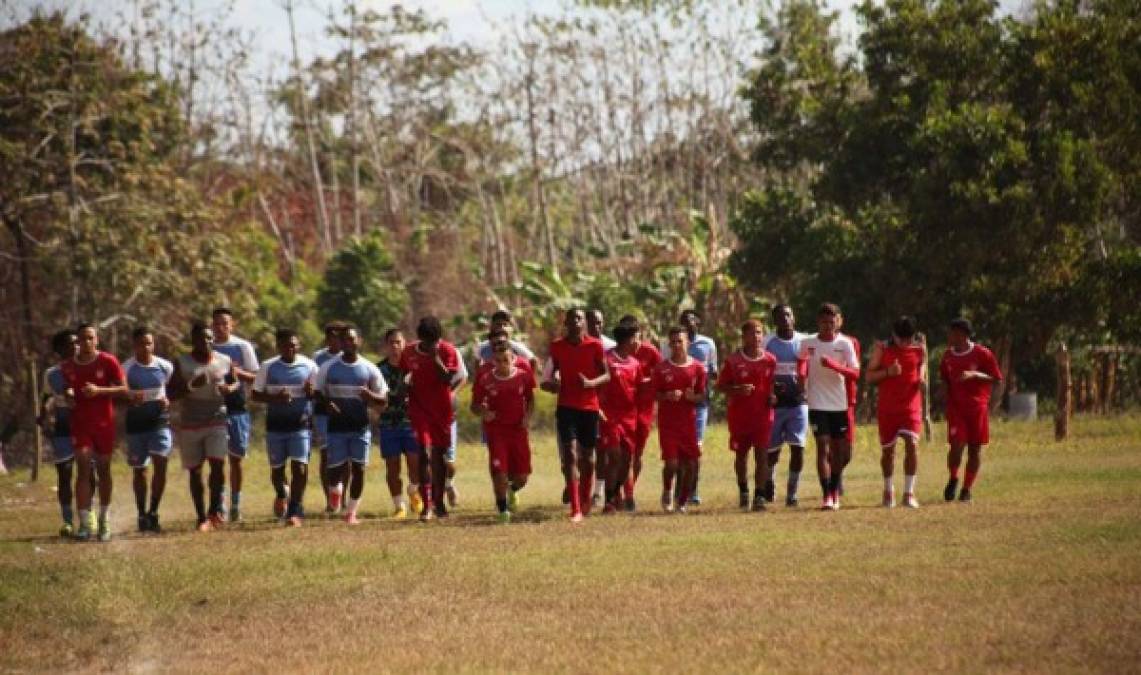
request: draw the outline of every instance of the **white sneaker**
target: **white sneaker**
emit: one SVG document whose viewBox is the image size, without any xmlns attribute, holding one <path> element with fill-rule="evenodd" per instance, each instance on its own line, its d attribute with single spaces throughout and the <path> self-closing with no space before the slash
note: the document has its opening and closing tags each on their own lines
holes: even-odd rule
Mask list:
<svg viewBox="0 0 1141 675">
<path fill-rule="evenodd" d="M 921 506 L 919 504 L 915 496 L 911 493 L 907 493 L 904 497 L 903 502 L 904 506 L 908 508 L 917 509 Z"/>
</svg>

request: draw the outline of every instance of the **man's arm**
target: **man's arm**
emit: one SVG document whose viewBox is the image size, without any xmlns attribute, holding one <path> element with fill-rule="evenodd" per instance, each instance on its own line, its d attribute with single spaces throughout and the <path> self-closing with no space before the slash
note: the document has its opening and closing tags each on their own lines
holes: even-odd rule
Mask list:
<svg viewBox="0 0 1141 675">
<path fill-rule="evenodd" d="M 595 359 L 595 367 L 600 370 L 600 375 L 592 379 L 580 374 L 582 380 L 582 384 L 585 389 L 592 389 L 600 387 L 609 381 L 611 376 L 606 360 L 604 356 Z"/>
<path fill-rule="evenodd" d="M 252 384 L 255 380 L 260 369 L 256 353 L 250 343 L 247 341 L 241 344 L 241 363 L 233 361 L 233 373 L 236 379 L 247 384 Z"/>
<path fill-rule="evenodd" d="M 559 392 L 560 384 L 555 378 L 556 374 L 560 371 L 557 363 L 553 357 L 548 357 L 543 374 L 543 380 L 541 384 L 541 389 L 546 392 L 556 394 Z"/>
<path fill-rule="evenodd" d="M 883 346 L 878 340 L 873 343 L 873 351 L 869 361 L 868 368 L 866 374 L 867 381 L 871 384 L 877 384 L 889 376 L 888 370 L 881 367 L 883 352 Z"/>
</svg>

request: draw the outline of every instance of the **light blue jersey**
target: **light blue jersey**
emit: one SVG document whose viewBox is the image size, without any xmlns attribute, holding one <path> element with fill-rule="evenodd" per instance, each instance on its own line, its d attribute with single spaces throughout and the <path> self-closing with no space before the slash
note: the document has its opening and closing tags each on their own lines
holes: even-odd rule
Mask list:
<svg viewBox="0 0 1141 675">
<path fill-rule="evenodd" d="M 326 362 L 319 370 L 316 380 L 316 389 L 322 392 L 329 403 L 336 406 L 336 411 L 330 406 L 328 413 L 328 430 L 330 434 L 363 432 L 369 430 L 369 422 L 367 404 L 360 396 L 361 389 L 366 388 L 376 394 L 386 395 L 388 390 L 384 379 L 375 365 L 358 355 L 353 363 L 347 363 L 339 356 Z"/>
<path fill-rule="evenodd" d="M 167 397 L 166 388 L 173 374 L 173 366 L 171 362 L 153 355 L 149 364 L 142 364 L 134 358 L 128 359 L 123 365 L 125 380 L 129 390 L 135 394 L 142 394 L 143 402 L 129 407 L 126 412 L 125 425 L 127 434 L 149 433 L 170 426 L 169 404 L 163 402 Z"/>
<path fill-rule="evenodd" d="M 261 364 L 253 386 L 254 391 L 270 395 L 288 392 L 291 398 L 290 403 L 268 403 L 266 413 L 266 432 L 271 433 L 298 433 L 308 430 L 312 407 L 305 391 L 306 382 L 315 382 L 319 368 L 313 360 L 297 354 L 292 362 L 285 362 L 279 357 L 275 357 Z"/>
<path fill-rule="evenodd" d="M 795 332 L 790 340 L 781 339 L 776 333 L 767 336 L 762 347 L 777 359 L 773 389 L 777 397 L 777 407 L 798 407 L 804 404 L 804 394 L 797 377 L 798 359 L 802 340 L 808 336 L 802 333 Z"/>
</svg>

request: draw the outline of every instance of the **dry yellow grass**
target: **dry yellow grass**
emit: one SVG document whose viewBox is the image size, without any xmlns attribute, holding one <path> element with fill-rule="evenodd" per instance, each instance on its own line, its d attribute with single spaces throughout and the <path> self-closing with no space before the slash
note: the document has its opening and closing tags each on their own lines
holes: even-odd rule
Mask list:
<svg viewBox="0 0 1141 675">
<path fill-rule="evenodd" d="M 1078 419 L 1071 442 L 1054 444 L 1048 424 L 997 424 L 974 505 L 942 504 L 943 448 L 939 442 L 923 449 L 918 511 L 878 509 L 880 486 L 873 430 L 863 429 L 842 512 L 815 512 L 818 489 L 810 468 L 802 485 L 803 509 L 739 514 L 724 427 L 715 427 L 708 442 L 702 492 L 707 504 L 687 517 L 657 514 L 658 460 L 652 456 L 639 491 L 641 515 L 592 518 L 579 527 L 564 522 L 552 439 L 536 439 L 536 479 L 526 491 L 521 521 L 506 527 L 493 524 L 490 490 L 479 445 L 461 447 L 461 505 L 456 518 L 428 525 L 387 521 L 389 504 L 378 460 L 370 468 L 364 508 L 369 517 L 359 529 L 314 517 L 303 530 L 282 530 L 269 516 L 271 494 L 263 454 L 248 462 L 244 526 L 208 535 L 191 534 L 189 498 L 181 473 L 171 482 L 163 511 L 167 534 L 137 536 L 127 473 L 117 473 L 114 542 L 81 545 L 53 538 L 57 518 L 50 469 L 38 486 L 19 485 L 22 475 L 0 478 L 0 671 L 397 671 L 888 671 L 1137 671 L 1141 667 L 1141 418 Z M 311 490 L 308 507 L 316 513 L 318 496 Z"/>
</svg>

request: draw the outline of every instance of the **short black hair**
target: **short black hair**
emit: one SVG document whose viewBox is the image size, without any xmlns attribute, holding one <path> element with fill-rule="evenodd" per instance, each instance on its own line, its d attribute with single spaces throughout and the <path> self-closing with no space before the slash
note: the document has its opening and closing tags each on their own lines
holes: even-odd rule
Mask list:
<svg viewBox="0 0 1141 675">
<path fill-rule="evenodd" d="M 297 337 L 296 331 L 291 328 L 283 327 L 277 329 L 274 334 L 276 343 L 280 344 L 289 340 Z"/>
<path fill-rule="evenodd" d="M 487 334 L 486 338 L 489 342 L 493 341 L 497 337 L 501 336 L 505 339 L 509 339 L 509 335 L 507 331 L 501 326 L 497 326 L 490 329 Z"/>
<path fill-rule="evenodd" d="M 784 310 L 789 310 L 792 308 L 786 303 L 778 303 L 771 308 L 770 314 L 774 321 L 786 311 Z"/>
<path fill-rule="evenodd" d="M 393 336 L 398 335 L 403 335 L 402 329 L 398 327 L 393 327 L 386 330 L 383 335 L 383 340 L 387 343 Z"/>
<path fill-rule="evenodd" d="M 441 323 L 437 317 L 430 315 L 421 318 L 418 323 L 416 330 L 417 337 L 420 341 L 432 343 L 440 340 L 443 335 L 443 329 Z"/>
<path fill-rule="evenodd" d="M 951 330 L 955 330 L 965 333 L 969 339 L 973 336 L 973 329 L 970 321 L 964 317 L 959 317 L 950 321 L 949 328 Z"/>
<path fill-rule="evenodd" d="M 80 322 L 76 327 L 74 333 L 75 331 L 76 336 L 84 330 L 89 329 L 95 330 L 97 333 L 98 331 L 95 325 L 89 322 Z"/>
<path fill-rule="evenodd" d="M 614 340 L 620 344 L 625 343 L 637 336 L 639 331 L 638 326 L 620 322 L 612 331 Z"/>
<path fill-rule="evenodd" d="M 147 335 L 153 334 L 151 329 L 148 326 L 142 325 L 137 327 L 132 331 L 131 335 L 132 341 L 137 340 Z"/>
<path fill-rule="evenodd" d="M 618 321 L 619 325 L 633 326 L 635 328 L 640 330 L 641 326 L 639 320 L 633 315 L 628 314 L 621 317 Z"/>
<path fill-rule="evenodd" d="M 904 315 L 896 319 L 892 325 L 892 333 L 900 338 L 909 339 L 914 337 L 916 332 L 916 328 L 914 320 L 910 316 Z"/>
<path fill-rule="evenodd" d="M 204 334 L 204 332 L 210 329 L 207 323 L 199 319 L 192 321 L 190 332 L 191 340 L 197 335 Z"/>
<path fill-rule="evenodd" d="M 841 316 L 842 314 L 840 308 L 837 304 L 829 302 L 825 302 L 820 307 L 816 316 Z"/>
<path fill-rule="evenodd" d="M 510 323 L 513 321 L 510 312 L 504 309 L 500 309 L 491 314 L 490 322 L 505 322 Z"/>
<path fill-rule="evenodd" d="M 229 308 L 224 306 L 215 307 L 212 311 L 211 316 L 216 317 L 221 315 L 228 316 L 232 318 L 234 317 L 232 310 Z"/>
<path fill-rule="evenodd" d="M 56 355 L 63 356 L 65 350 L 70 349 L 73 341 L 76 337 L 76 331 L 65 329 L 57 332 L 53 335 L 50 342 L 52 350 Z"/>
<path fill-rule="evenodd" d="M 685 335 L 688 339 L 688 334 L 685 328 L 678 326 L 673 326 L 668 329 L 667 334 L 669 338 L 671 338 L 676 335 Z"/>
<path fill-rule="evenodd" d="M 679 321 L 686 318 L 686 317 L 691 316 L 701 323 L 701 317 L 695 309 L 684 309 L 679 315 Z"/>
<path fill-rule="evenodd" d="M 326 323 L 324 326 L 324 333 L 326 337 L 329 337 L 335 335 L 343 330 L 347 324 L 343 321 L 335 320 Z"/>
</svg>

